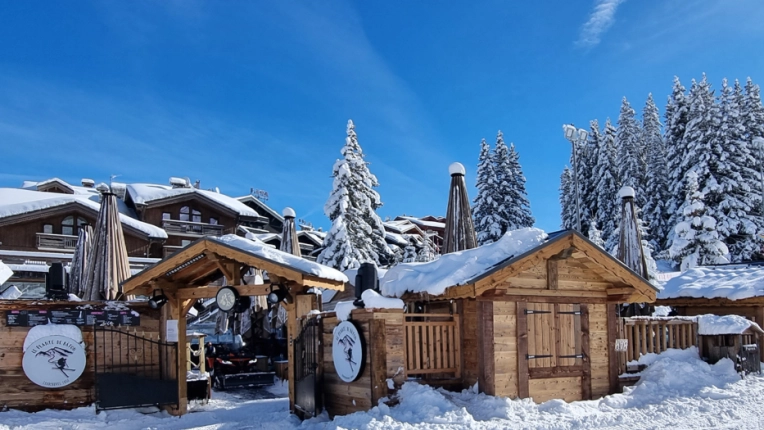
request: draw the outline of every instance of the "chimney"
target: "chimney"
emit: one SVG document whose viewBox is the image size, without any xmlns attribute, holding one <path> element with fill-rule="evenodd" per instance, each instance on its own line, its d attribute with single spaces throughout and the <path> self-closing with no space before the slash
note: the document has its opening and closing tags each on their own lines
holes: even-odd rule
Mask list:
<svg viewBox="0 0 764 430">
<path fill-rule="evenodd" d="M 81 178 L 81 185 L 84 187 L 89 188 L 93 188 L 95 185 L 95 181 L 92 179 L 87 178 L 83 178 L 82 180 Z"/>
<path fill-rule="evenodd" d="M 173 188 L 185 188 L 187 184 L 186 180 L 182 178 L 176 177 L 170 177 L 169 182 L 169 183 L 172 187 Z"/>
</svg>

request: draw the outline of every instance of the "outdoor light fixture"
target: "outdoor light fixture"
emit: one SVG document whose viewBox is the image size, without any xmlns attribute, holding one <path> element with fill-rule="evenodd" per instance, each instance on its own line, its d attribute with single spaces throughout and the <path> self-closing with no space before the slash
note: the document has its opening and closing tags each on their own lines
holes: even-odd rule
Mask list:
<svg viewBox="0 0 764 430">
<path fill-rule="evenodd" d="M 164 294 L 162 290 L 154 290 L 151 298 L 148 302 L 149 306 L 153 309 L 159 309 L 167 303 L 168 299 Z"/>
<path fill-rule="evenodd" d="M 204 305 L 203 300 L 204 299 L 198 299 L 195 304 L 194 302 L 193 308 L 198 312 L 202 312 L 208 308 Z"/>
<path fill-rule="evenodd" d="M 267 299 L 268 303 L 273 304 L 277 304 L 281 302 L 286 296 L 286 291 L 280 286 L 275 290 L 271 289 L 271 292 L 267 295 Z"/>
<path fill-rule="evenodd" d="M 579 190 L 578 183 L 577 156 L 576 145 L 585 142 L 588 136 L 588 132 L 583 129 L 578 129 L 572 124 L 564 124 L 563 127 L 565 138 L 571 143 L 572 147 L 574 174 L 574 183 L 576 198 L 576 230 L 580 232 L 581 230 L 580 209 Z"/>
</svg>

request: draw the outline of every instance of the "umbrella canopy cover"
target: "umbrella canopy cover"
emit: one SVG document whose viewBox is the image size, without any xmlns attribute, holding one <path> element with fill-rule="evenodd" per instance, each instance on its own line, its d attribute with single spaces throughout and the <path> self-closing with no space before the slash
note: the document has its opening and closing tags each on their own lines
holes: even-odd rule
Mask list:
<svg viewBox="0 0 764 430">
<path fill-rule="evenodd" d="M 295 222 L 295 211 L 288 207 L 283 210 L 284 221 L 282 231 L 281 243 L 280 250 L 291 254 L 300 257 L 301 253 L 298 240 Z"/>
<path fill-rule="evenodd" d="M 621 200 L 621 218 L 619 232 L 619 244 L 616 257 L 627 266 L 645 279 L 648 277 L 647 265 L 641 241 L 641 233 L 638 225 L 634 190 L 630 187 L 623 187 L 619 193 Z"/>
<path fill-rule="evenodd" d="M 119 217 L 116 198 L 107 185 L 103 184 L 97 188 L 102 192 L 101 205 L 93 236 L 93 241 L 91 253 L 87 266 L 85 288 L 85 292 L 81 298 L 85 300 L 116 300 L 121 294 L 120 283 L 130 276 L 130 267 L 121 223 Z"/>
<path fill-rule="evenodd" d="M 466 186 L 464 166 L 459 163 L 454 163 L 448 168 L 451 175 L 451 181 L 445 226 L 443 248 L 441 253 L 443 254 L 475 248 L 477 243 Z"/>
<path fill-rule="evenodd" d="M 85 225 L 80 227 L 78 234 L 78 239 L 74 251 L 72 263 L 70 270 L 70 278 L 69 289 L 72 294 L 82 297 L 85 292 L 85 278 L 86 270 L 92 248 L 92 243 L 93 231 L 91 225 Z"/>
</svg>

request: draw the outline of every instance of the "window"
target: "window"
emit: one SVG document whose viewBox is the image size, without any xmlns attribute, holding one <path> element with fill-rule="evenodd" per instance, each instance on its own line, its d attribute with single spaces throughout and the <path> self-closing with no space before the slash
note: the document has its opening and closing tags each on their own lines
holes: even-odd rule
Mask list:
<svg viewBox="0 0 764 430">
<path fill-rule="evenodd" d="M 214 225 L 218 225 L 218 221 L 217 218 L 211 217 L 209 220 L 209 224 Z"/>
<path fill-rule="evenodd" d="M 62 221 L 62 225 L 61 234 L 66 235 L 74 235 L 74 217 L 72 216 L 68 216 Z"/>
<path fill-rule="evenodd" d="M 53 225 L 51 224 L 44 224 L 43 227 L 43 233 L 49 234 L 53 234 Z"/>
<path fill-rule="evenodd" d="M 192 210 L 192 222 L 201 223 L 202 221 L 201 212 L 196 210 Z"/>
<path fill-rule="evenodd" d="M 580 304 L 527 303 L 526 316 L 528 335 L 528 369 L 579 366 L 583 364 L 582 346 L 581 315 Z"/>
<path fill-rule="evenodd" d="M 190 208 L 187 206 L 182 206 L 180 210 L 180 215 L 179 217 L 180 221 L 189 221 L 190 219 L 190 215 L 189 217 L 190 212 Z"/>
<path fill-rule="evenodd" d="M 191 244 L 192 241 L 190 240 L 181 240 L 181 246 L 184 247 L 185 247 Z"/>
<path fill-rule="evenodd" d="M 168 212 L 163 212 L 162 215 L 162 220 L 170 220 L 171 218 L 171 214 Z"/>
</svg>

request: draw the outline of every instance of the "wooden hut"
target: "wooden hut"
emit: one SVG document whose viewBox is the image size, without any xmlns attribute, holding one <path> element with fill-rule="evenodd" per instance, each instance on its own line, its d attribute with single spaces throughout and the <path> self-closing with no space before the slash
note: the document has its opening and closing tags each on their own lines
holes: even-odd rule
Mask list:
<svg viewBox="0 0 764 430">
<path fill-rule="evenodd" d="M 162 307 L 162 327 L 169 323 L 177 325 L 177 345 L 186 345 L 186 314 L 198 298 L 214 298 L 222 288 L 234 288 L 240 296 L 260 296 L 275 292 L 284 303 L 288 316 L 287 322 L 290 344 L 297 341 L 301 323 L 312 310 L 317 309 L 316 295 L 306 292 L 315 287 L 336 290 L 343 289 L 347 279 L 342 273 L 330 268 L 240 237 L 231 234 L 220 237 L 204 237 L 122 283 L 124 294 L 147 295 L 159 290 L 169 305 Z M 171 412 L 183 415 L 187 410 L 186 366 L 185 357 L 177 362 L 178 395 L 179 403 Z M 288 347 L 290 408 L 294 411 L 296 407 L 295 388 L 295 347 Z M 253 268 L 267 272 L 267 282 L 259 285 L 245 285 L 242 281 L 243 275 Z M 225 275 L 229 287 L 208 285 Z M 316 363 L 303 363 L 302 367 L 315 369 Z M 162 340 L 166 338 L 167 332 L 161 331 Z M 318 356 L 314 350 L 308 357 Z M 300 356 L 301 361 L 307 356 Z"/>
<path fill-rule="evenodd" d="M 764 265 L 756 264 L 732 264 L 692 268 L 667 281 L 657 297 L 655 305 L 671 306 L 676 315 L 689 316 L 712 314 L 721 316 L 730 315 L 738 315 L 759 324 L 764 324 Z M 758 337 L 760 357 L 764 361 L 762 337 Z"/>
<path fill-rule="evenodd" d="M 402 297 L 408 304 L 404 320 L 406 371 L 408 376 L 418 376 L 432 384 L 442 380 L 452 386 L 469 387 L 478 382 L 480 391 L 488 394 L 516 398 L 533 398 L 537 403 L 558 397 L 567 401 L 596 398 L 617 391 L 618 365 L 614 351 L 617 332 L 617 305 L 626 302 L 654 302 L 657 288 L 576 231 L 564 231 L 546 235 L 538 229 L 522 229 L 507 234 L 498 242 L 475 249 L 446 255 L 435 261 L 414 266 L 403 264 L 390 269 L 380 285 L 383 295 Z M 447 326 L 457 327 L 456 332 L 448 332 Z"/>
<path fill-rule="evenodd" d="M 738 371 L 743 371 L 748 373 L 761 371 L 758 347 L 758 339 L 764 332 L 759 325 L 740 316 L 734 315 L 721 316 L 707 314 L 698 317 L 698 344 L 700 357 L 708 362 L 713 364 L 724 358 L 729 358 L 736 362 Z"/>
</svg>

